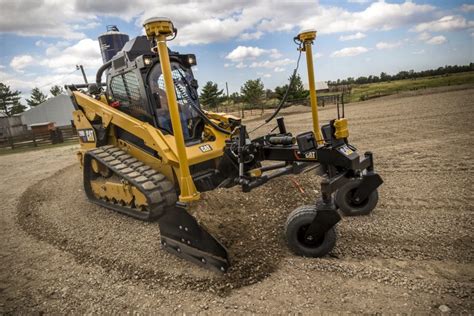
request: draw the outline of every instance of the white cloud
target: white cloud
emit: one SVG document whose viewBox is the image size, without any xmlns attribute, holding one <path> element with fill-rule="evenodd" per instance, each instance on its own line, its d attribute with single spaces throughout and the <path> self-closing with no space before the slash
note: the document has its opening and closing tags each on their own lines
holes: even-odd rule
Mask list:
<svg viewBox="0 0 474 316">
<path fill-rule="evenodd" d="M 473 37 L 474 37 L 474 32 L 471 32 L 470 36 Z"/>
<path fill-rule="evenodd" d="M 145 19 L 154 16 L 162 16 L 164 11 L 179 30 L 179 35 L 171 44 L 176 45 L 204 44 L 236 38 L 247 40 L 260 38 L 265 32 L 286 32 L 315 27 L 321 33 L 353 32 L 373 30 L 386 30 L 428 21 L 434 8 L 432 5 L 418 4 L 408 0 L 402 3 L 388 3 L 384 1 L 374 2 L 361 11 L 350 11 L 334 5 L 322 5 L 317 2 L 299 1 L 252 1 L 248 0 L 234 1 L 229 0 L 213 1 L 194 1 L 138 0 L 134 1 L 124 0 L 73 0 L 69 1 L 53 0 L 1 0 L 3 5 L 0 14 L 0 31 L 24 35 L 50 36 L 71 39 L 86 38 L 82 30 L 98 27 L 98 16 L 109 16 L 118 17 L 126 21 L 134 21 L 140 28 Z"/>
<path fill-rule="evenodd" d="M 322 33 L 331 33 L 353 31 L 357 31 L 390 30 L 398 27 L 410 25 L 424 21 L 428 19 L 435 8 L 430 5 L 419 5 L 409 0 L 399 4 L 395 3 L 388 3 L 384 1 L 379 1 L 373 3 L 363 11 L 352 12 L 336 7 L 321 7 L 319 13 L 302 21 L 300 25 L 307 27 L 315 27 Z"/>
<path fill-rule="evenodd" d="M 12 33 L 24 36 L 46 36 L 73 39 L 78 39 L 86 37 L 80 30 L 87 26 L 90 23 L 96 20 L 96 15 L 86 14 L 76 10 L 76 4 L 72 1 L 48 0 L 14 0 L 16 1 L 3 0 L 0 4 L 2 9 L 0 12 L 0 32 L 5 33 Z"/>
<path fill-rule="evenodd" d="M 72 28 L 75 30 L 83 30 L 94 29 L 102 25 L 101 23 L 97 22 L 89 22 L 85 24 L 76 24 L 72 25 Z"/>
<path fill-rule="evenodd" d="M 285 68 L 279 67 L 275 67 L 274 70 L 274 72 L 281 72 L 285 71 Z"/>
<path fill-rule="evenodd" d="M 5 66 L 0 64 L 0 69 L 5 69 L 6 67 Z"/>
<path fill-rule="evenodd" d="M 367 3 L 372 0 L 347 0 L 347 2 L 351 3 L 355 3 L 362 4 Z"/>
<path fill-rule="evenodd" d="M 305 1 L 252 1 L 248 0 L 236 1 L 222 1 L 197 2 L 187 3 L 154 3 L 150 6 L 140 15 L 137 25 L 141 24 L 146 18 L 167 12 L 179 30 L 179 35 L 173 42 L 178 45 L 202 44 L 242 37 L 247 38 L 256 33 L 255 37 L 260 36 L 260 32 L 282 32 L 295 31 L 299 29 L 316 28 L 321 34 L 356 31 L 389 30 L 397 27 L 411 25 L 429 20 L 434 7 L 430 5 L 421 5 L 408 1 L 401 3 L 388 3 L 381 1 L 373 3 L 362 11 L 350 11 L 331 5 L 309 4 Z M 127 4 L 123 11 L 137 11 L 140 5 L 135 3 L 133 10 Z M 118 10 L 117 5 L 113 5 L 114 9 Z"/>
<path fill-rule="evenodd" d="M 264 74 L 261 76 L 264 78 L 268 78 L 272 77 L 272 75 L 268 73 Z"/>
<path fill-rule="evenodd" d="M 36 75 L 31 77 L 25 76 L 20 77 L 16 74 L 5 73 L 0 71 L 0 78 L 2 78 L 2 82 L 10 86 L 11 86 L 12 90 L 21 90 L 23 98 L 28 98 L 30 93 L 31 89 L 35 87 L 39 87 L 41 91 L 47 94 L 49 90 L 53 85 L 57 84 L 61 86 L 65 84 L 83 82 L 82 75 L 76 73 L 65 76 L 61 74 L 47 75 L 42 75 L 40 76 Z"/>
<path fill-rule="evenodd" d="M 272 58 L 277 59 L 283 56 L 282 55 L 277 49 L 270 49 L 269 51 L 271 59 Z"/>
<path fill-rule="evenodd" d="M 402 45 L 402 42 L 398 41 L 399 42 L 379 42 L 376 44 L 376 48 L 380 50 L 387 49 L 392 49 L 398 47 Z"/>
<path fill-rule="evenodd" d="M 464 4 L 461 6 L 461 10 L 468 13 L 470 12 L 474 12 L 474 4 Z"/>
<path fill-rule="evenodd" d="M 236 65 L 235 66 L 235 67 L 240 69 L 245 68 L 249 67 L 248 66 L 242 62 L 241 62 Z"/>
<path fill-rule="evenodd" d="M 32 56 L 28 55 L 18 55 L 20 56 L 16 56 L 11 60 L 10 65 L 15 71 L 22 72 L 24 68 L 25 68 L 34 63 L 34 59 Z"/>
<path fill-rule="evenodd" d="M 318 53 L 313 54 L 313 58 L 315 59 L 323 57 L 323 54 L 318 52 Z"/>
<path fill-rule="evenodd" d="M 260 31 L 255 31 L 257 32 L 248 33 L 250 32 L 242 33 L 239 37 L 239 39 L 243 41 L 252 40 L 256 40 L 261 38 L 264 33 Z"/>
<path fill-rule="evenodd" d="M 366 34 L 360 32 L 356 32 L 358 33 L 347 35 L 341 35 L 339 38 L 340 41 L 345 41 L 352 40 L 361 39 L 366 37 Z"/>
<path fill-rule="evenodd" d="M 435 36 L 425 42 L 428 44 L 433 45 L 438 45 L 442 44 L 446 42 L 446 38 L 445 37 L 440 35 L 441 36 Z"/>
<path fill-rule="evenodd" d="M 427 32 L 423 32 L 419 34 L 418 39 L 422 41 L 426 41 L 430 39 L 431 38 L 431 34 L 430 34 Z"/>
<path fill-rule="evenodd" d="M 91 69 L 95 70 L 102 65 L 102 61 L 98 41 L 87 38 L 81 40 L 74 45 L 64 48 L 62 41 L 57 45 L 48 47 L 46 51 L 46 56 L 40 63 L 41 65 L 49 68 L 56 73 L 68 73 L 75 70 L 76 65 L 82 64 L 87 69 Z"/>
<path fill-rule="evenodd" d="M 249 60 L 254 60 L 260 57 L 264 56 L 268 56 L 272 59 L 278 59 L 283 55 L 276 49 L 264 49 L 257 47 L 243 46 L 239 46 L 233 50 L 224 57 L 230 60 L 235 63 L 239 62 L 235 66 L 238 68 L 243 68 L 247 66 L 242 61 Z M 232 64 L 228 64 L 227 63 L 228 67 Z"/>
<path fill-rule="evenodd" d="M 424 49 L 421 49 L 419 50 L 414 51 L 411 53 L 417 55 L 425 53 L 425 50 Z"/>
<path fill-rule="evenodd" d="M 428 44 L 435 45 L 443 44 L 447 40 L 444 36 L 438 35 L 440 36 L 433 36 L 427 32 L 423 32 L 419 34 L 418 39 Z"/>
<path fill-rule="evenodd" d="M 277 67 L 281 67 L 290 64 L 292 64 L 294 61 L 288 58 L 284 58 L 286 59 L 276 60 L 271 60 L 273 61 L 268 60 L 257 62 L 253 62 L 251 65 L 250 63 L 250 68 L 263 68 L 276 69 Z"/>
<path fill-rule="evenodd" d="M 224 68 L 227 68 L 231 66 L 231 64 L 227 63 L 225 63 L 224 66 Z"/>
<path fill-rule="evenodd" d="M 341 49 L 342 50 L 334 51 L 331 55 L 331 57 L 347 57 L 356 56 L 365 53 L 369 51 L 367 48 L 359 46 L 360 47 L 349 47 Z"/>
<path fill-rule="evenodd" d="M 35 42 L 35 46 L 40 47 L 47 47 L 48 45 L 49 44 L 45 41 L 43 40 L 39 40 Z"/>
<path fill-rule="evenodd" d="M 428 22 L 418 24 L 414 29 L 415 31 L 420 32 L 429 31 L 433 32 L 440 31 L 448 31 L 468 28 L 470 27 L 474 27 L 474 21 L 467 21 L 464 17 L 460 16 L 445 16 L 440 19 Z"/>
<path fill-rule="evenodd" d="M 225 58 L 234 61 L 238 61 L 246 59 L 255 59 L 255 58 L 260 56 L 267 52 L 267 50 L 257 47 L 243 46 L 239 46 L 236 48 L 228 54 L 227 54 Z"/>
</svg>

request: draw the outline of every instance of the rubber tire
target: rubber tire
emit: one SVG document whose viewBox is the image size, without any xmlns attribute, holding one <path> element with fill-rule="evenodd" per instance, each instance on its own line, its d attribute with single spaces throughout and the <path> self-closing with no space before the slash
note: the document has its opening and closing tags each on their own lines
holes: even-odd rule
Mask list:
<svg viewBox="0 0 474 316">
<path fill-rule="evenodd" d="M 362 179 L 356 178 L 358 179 L 353 179 L 335 192 L 335 203 L 345 216 L 358 216 L 367 215 L 371 213 L 376 206 L 378 202 L 378 191 L 374 190 L 368 197 L 363 204 L 359 205 L 352 204 L 348 196 L 351 192 L 360 186 Z"/>
<path fill-rule="evenodd" d="M 307 205 L 296 208 L 288 217 L 285 226 L 285 234 L 288 247 L 294 254 L 307 257 L 322 257 L 326 255 L 335 247 L 336 241 L 336 235 L 335 226 L 325 233 L 323 240 L 316 246 L 309 246 L 300 241 L 298 237 L 298 233 L 302 227 L 311 224 L 317 213 L 315 206 L 309 206 Z"/>
</svg>

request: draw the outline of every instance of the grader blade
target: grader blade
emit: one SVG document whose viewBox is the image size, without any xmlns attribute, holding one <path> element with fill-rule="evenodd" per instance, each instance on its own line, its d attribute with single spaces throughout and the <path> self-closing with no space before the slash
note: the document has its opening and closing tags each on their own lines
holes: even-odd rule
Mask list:
<svg viewBox="0 0 474 316">
<path fill-rule="evenodd" d="M 165 250 L 177 256 L 195 263 L 209 269 L 221 272 L 226 272 L 230 265 L 227 252 L 224 246 L 201 226 L 192 215 L 187 212 L 184 206 L 178 204 L 167 210 L 164 215 L 159 218 L 158 221 L 160 227 L 161 243 Z"/>
</svg>

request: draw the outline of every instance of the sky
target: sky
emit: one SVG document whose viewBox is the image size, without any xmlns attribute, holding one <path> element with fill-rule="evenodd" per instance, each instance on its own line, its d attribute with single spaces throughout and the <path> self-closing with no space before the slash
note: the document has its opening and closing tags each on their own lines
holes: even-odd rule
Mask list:
<svg viewBox="0 0 474 316">
<path fill-rule="evenodd" d="M 375 75 L 385 72 L 392 74 L 402 70 L 422 70 L 441 66 L 474 62 L 474 2 L 469 0 L 460 1 L 452 0 L 382 0 L 290 1 L 212 0 L 208 1 L 118 0 L 0 0 L 0 81 L 21 92 L 24 98 L 28 97 L 32 87 L 38 87 L 46 94 L 51 86 L 84 82 L 75 65 L 83 64 L 90 82 L 95 78 L 95 72 L 102 63 L 97 37 L 106 31 L 106 25 L 117 25 L 121 31 L 133 37 L 144 34 L 142 24 L 148 17 L 163 16 L 170 18 L 178 29 L 177 38 L 169 43 L 170 48 L 179 52 L 196 54 L 198 65 L 192 68 L 201 87 L 208 81 L 216 82 L 221 89 L 228 83 L 230 93 L 238 91 L 246 80 L 260 78 L 267 89 L 286 84 L 299 56 L 292 38 L 302 30 L 315 29 L 318 35 L 314 44 L 315 74 L 317 82 L 342 78 Z M 304 57 L 298 70 L 305 82 L 307 77 Z"/>
</svg>

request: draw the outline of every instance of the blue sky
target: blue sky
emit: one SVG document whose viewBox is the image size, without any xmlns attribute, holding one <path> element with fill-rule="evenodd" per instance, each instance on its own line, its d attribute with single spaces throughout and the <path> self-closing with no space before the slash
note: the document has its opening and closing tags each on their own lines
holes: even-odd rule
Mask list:
<svg viewBox="0 0 474 316">
<path fill-rule="evenodd" d="M 314 46 L 316 79 L 320 81 L 374 74 L 382 72 L 395 73 L 401 70 L 434 68 L 448 64 L 466 64 L 474 61 L 474 2 L 466 1 L 395 1 L 346 0 L 332 1 L 223 1 L 181 1 L 139 0 L 135 1 L 121 0 L 44 1 L 0 0 L 1 9 L 0 16 L 0 81 L 20 90 L 26 98 L 31 89 L 37 85 L 46 93 L 51 85 L 81 82 L 82 78 L 74 65 L 83 64 L 91 81 L 101 62 L 99 47 L 96 40 L 108 24 L 113 24 L 132 37 L 143 34 L 142 22 L 150 16 L 169 16 L 179 30 L 178 36 L 170 45 L 171 49 L 186 53 L 196 53 L 198 62 L 194 73 L 201 85 L 210 80 L 218 83 L 222 89 L 228 81 L 230 92 L 239 91 L 241 85 L 248 79 L 261 78 L 267 88 L 285 84 L 296 63 L 297 51 L 292 39 L 302 29 L 315 28 L 319 34 Z M 306 81 L 304 58 L 299 72 Z"/>
</svg>

